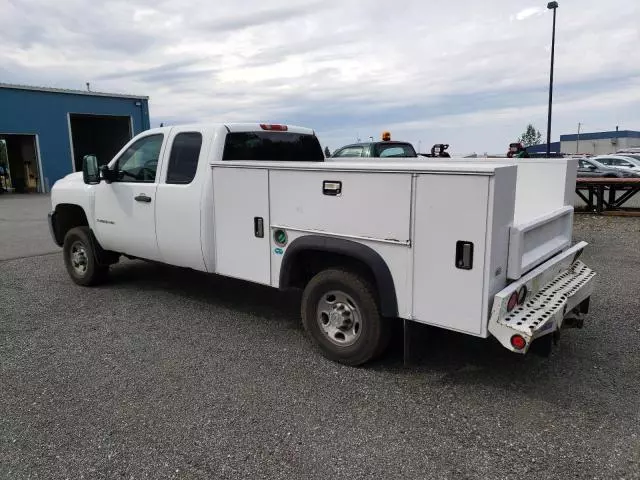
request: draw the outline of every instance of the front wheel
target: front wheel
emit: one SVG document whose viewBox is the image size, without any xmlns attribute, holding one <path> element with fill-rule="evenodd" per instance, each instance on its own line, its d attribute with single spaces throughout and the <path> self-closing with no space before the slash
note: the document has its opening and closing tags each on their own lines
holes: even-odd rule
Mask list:
<svg viewBox="0 0 640 480">
<path fill-rule="evenodd" d="M 88 227 L 77 227 L 69 230 L 65 236 L 63 248 L 63 255 L 66 268 L 71 278 L 76 284 L 84 286 L 91 286 L 96 285 L 104 281 L 108 272 L 108 266 L 102 266 L 97 263 L 93 244 L 90 237 L 90 231 Z"/>
<path fill-rule="evenodd" d="M 329 269 L 319 273 L 312 278 L 304 290 L 302 301 L 302 319 L 304 328 L 312 340 L 327 358 L 345 364 L 354 366 L 363 364 L 382 354 L 388 345 L 390 334 L 388 320 L 381 317 L 372 284 L 363 277 L 352 272 L 338 269 Z"/>
</svg>

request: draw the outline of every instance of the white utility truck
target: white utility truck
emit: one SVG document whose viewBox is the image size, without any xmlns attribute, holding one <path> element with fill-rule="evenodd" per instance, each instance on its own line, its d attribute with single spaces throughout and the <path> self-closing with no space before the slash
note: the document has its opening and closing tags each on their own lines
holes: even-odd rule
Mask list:
<svg viewBox="0 0 640 480">
<path fill-rule="evenodd" d="M 54 242 L 63 247 L 64 263 L 74 283 L 93 286 L 101 281 L 121 255 L 179 266 L 285 289 L 303 289 L 301 311 L 303 326 L 312 340 L 329 359 L 358 366 L 381 354 L 389 342 L 390 322 L 405 319 L 484 338 L 493 336 L 507 349 L 524 355 L 534 342 L 547 342 L 561 327 L 581 327 L 593 287 L 594 272 L 578 259 L 587 243 L 572 244 L 573 196 L 576 172 L 575 160 L 532 161 L 513 160 L 337 159 L 325 162 L 320 144 L 311 129 L 271 124 L 221 124 L 157 128 L 137 135 L 107 164 L 100 167 L 94 155 L 84 157 L 83 172 L 71 174 L 54 184 L 49 221 Z"/>
</svg>

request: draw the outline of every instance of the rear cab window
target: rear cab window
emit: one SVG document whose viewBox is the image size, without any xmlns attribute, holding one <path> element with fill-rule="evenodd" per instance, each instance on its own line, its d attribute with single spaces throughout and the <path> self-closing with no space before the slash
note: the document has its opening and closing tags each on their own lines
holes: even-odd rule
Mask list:
<svg viewBox="0 0 640 480">
<path fill-rule="evenodd" d="M 167 173 L 166 184 L 188 184 L 192 182 L 196 174 L 202 143 L 202 134 L 198 132 L 181 132 L 176 135 L 172 144 Z"/>
<path fill-rule="evenodd" d="M 324 153 L 318 140 L 315 135 L 290 132 L 270 131 L 253 131 L 251 132 L 229 132 L 226 136 L 223 155 L 223 161 L 298 161 L 321 162 L 325 160 Z"/>
</svg>

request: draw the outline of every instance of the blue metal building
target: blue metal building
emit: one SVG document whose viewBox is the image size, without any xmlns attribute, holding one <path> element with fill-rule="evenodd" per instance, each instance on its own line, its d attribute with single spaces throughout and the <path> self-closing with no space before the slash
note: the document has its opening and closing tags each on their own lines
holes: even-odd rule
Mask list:
<svg viewBox="0 0 640 480">
<path fill-rule="evenodd" d="M 585 132 L 560 136 L 561 147 L 564 152 L 571 153 L 583 153 L 596 155 L 609 154 L 623 149 L 640 147 L 640 131 L 626 130 L 622 130 L 616 129 L 615 131 L 595 132 Z"/>
<path fill-rule="evenodd" d="M 72 172 L 81 170 L 83 155 L 95 154 L 103 164 L 111 159 L 132 136 L 150 128 L 148 97 L 127 95 L 4 84 L 0 84 L 0 142 L 8 156 L 9 186 L 16 191 L 29 191 L 48 192 L 55 181 Z"/>
<path fill-rule="evenodd" d="M 533 145 L 526 147 L 527 153 L 546 153 L 547 149 L 547 144 L 545 143 L 543 144 Z M 561 142 L 552 142 L 550 145 L 550 152 L 556 153 L 560 153 L 561 147 Z"/>
</svg>

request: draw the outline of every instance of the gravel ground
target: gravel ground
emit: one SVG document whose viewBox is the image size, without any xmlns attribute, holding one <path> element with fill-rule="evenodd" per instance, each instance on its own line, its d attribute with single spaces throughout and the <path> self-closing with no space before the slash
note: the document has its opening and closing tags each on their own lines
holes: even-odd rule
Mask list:
<svg viewBox="0 0 640 480">
<path fill-rule="evenodd" d="M 582 258 L 599 272 L 597 293 L 585 329 L 566 331 L 550 358 L 514 356 L 494 343 L 421 327 L 418 364 L 403 368 L 398 334 L 389 354 L 368 368 L 347 368 L 324 360 L 306 341 L 298 321 L 298 297 L 257 286 L 178 269 L 139 262 L 124 262 L 113 268 L 110 284 L 90 290 L 77 287 L 68 279 L 59 254 L 0 261 L 0 478 L 124 478 L 128 479 L 195 478 L 438 478 L 547 478 L 640 479 L 640 219 L 577 216 L 575 235 L 592 243 Z"/>
<path fill-rule="evenodd" d="M 0 260 L 4 260 L 55 252 L 61 250 L 52 242 L 47 222 L 47 215 L 51 208 L 50 195 L 30 194 L 12 194 L 2 193 L 0 197 Z"/>
</svg>

